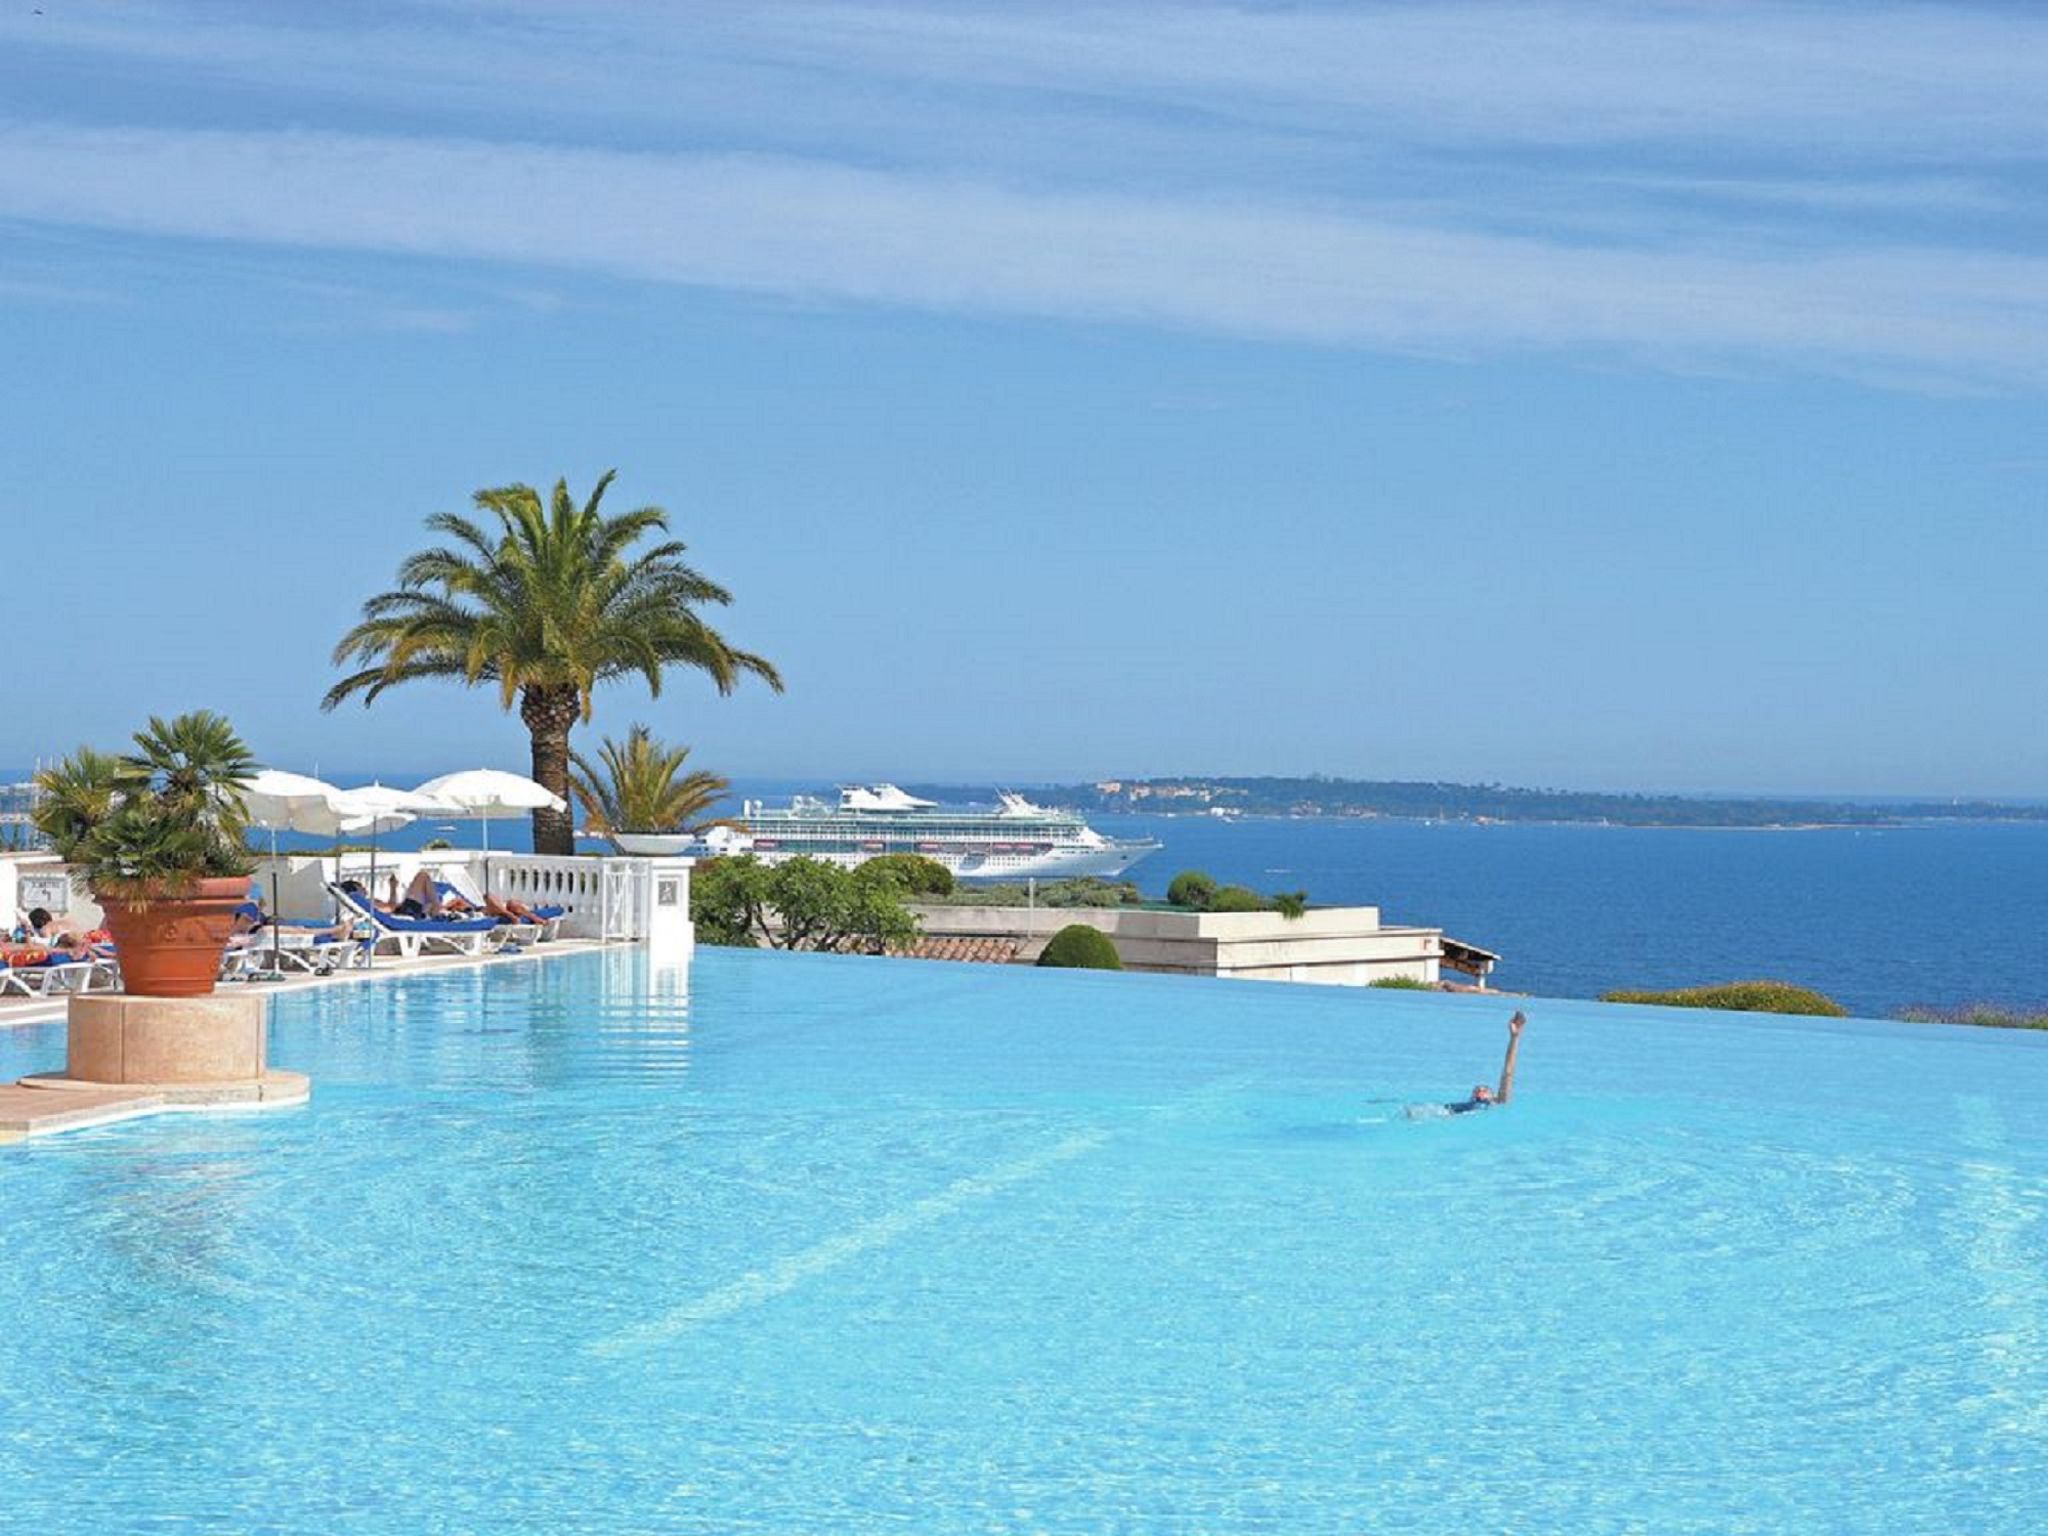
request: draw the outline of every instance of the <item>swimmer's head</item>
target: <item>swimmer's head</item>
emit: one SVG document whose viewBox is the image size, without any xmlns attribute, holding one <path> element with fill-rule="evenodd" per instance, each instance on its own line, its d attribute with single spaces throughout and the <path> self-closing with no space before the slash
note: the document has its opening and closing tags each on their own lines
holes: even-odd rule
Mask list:
<svg viewBox="0 0 2048 1536">
<path fill-rule="evenodd" d="M 1477 1084 L 1472 1091 L 1472 1097 L 1475 1102 L 1491 1102 L 1493 1095 L 1493 1091 L 1487 1084 Z"/>
</svg>

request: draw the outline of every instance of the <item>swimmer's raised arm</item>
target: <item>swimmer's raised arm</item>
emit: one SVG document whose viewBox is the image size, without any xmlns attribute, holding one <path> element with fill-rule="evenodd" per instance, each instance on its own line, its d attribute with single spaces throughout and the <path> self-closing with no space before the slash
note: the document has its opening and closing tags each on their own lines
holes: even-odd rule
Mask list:
<svg viewBox="0 0 2048 1536">
<path fill-rule="evenodd" d="M 1511 1096 L 1519 1042 L 1526 1021 L 1519 1009 L 1512 1017 L 1508 1025 L 1509 1037 L 1500 1080 L 1495 1102 L 1503 1105 L 1509 1102 Z"/>
</svg>

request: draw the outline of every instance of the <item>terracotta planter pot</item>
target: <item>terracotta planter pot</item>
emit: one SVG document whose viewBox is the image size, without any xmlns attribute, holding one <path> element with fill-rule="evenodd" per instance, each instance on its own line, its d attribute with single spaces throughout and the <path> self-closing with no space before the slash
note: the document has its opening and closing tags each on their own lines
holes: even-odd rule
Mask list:
<svg viewBox="0 0 2048 1536">
<path fill-rule="evenodd" d="M 153 896 L 139 902 L 116 898 L 102 899 L 105 924 L 113 939 L 126 993 L 159 997 L 203 996 L 214 991 L 221 959 L 232 931 L 234 910 L 248 898 L 248 877 L 200 880 L 177 896 Z"/>
</svg>

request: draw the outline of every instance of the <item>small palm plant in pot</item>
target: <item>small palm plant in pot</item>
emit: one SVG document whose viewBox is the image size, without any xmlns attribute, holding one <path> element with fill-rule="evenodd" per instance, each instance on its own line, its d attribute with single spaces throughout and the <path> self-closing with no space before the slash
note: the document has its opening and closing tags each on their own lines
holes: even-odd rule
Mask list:
<svg viewBox="0 0 2048 1536">
<path fill-rule="evenodd" d="M 642 725 L 633 724 L 624 742 L 605 738 L 596 765 L 578 754 L 572 754 L 572 790 L 590 831 L 605 837 L 622 853 L 657 854 L 675 852 L 689 842 L 686 828 L 728 791 L 728 780 L 704 770 L 683 771 L 691 748 L 686 746 L 668 747 Z"/>
<path fill-rule="evenodd" d="M 134 738 L 134 751 L 116 756 L 84 748 L 39 775 L 35 824 L 65 861 L 82 869 L 112 933 L 126 991 L 144 996 L 190 996 L 210 993 L 252 866 L 246 846 L 241 784 L 257 770 L 249 750 L 222 716 L 201 710 L 168 721 L 155 717 Z"/>
</svg>

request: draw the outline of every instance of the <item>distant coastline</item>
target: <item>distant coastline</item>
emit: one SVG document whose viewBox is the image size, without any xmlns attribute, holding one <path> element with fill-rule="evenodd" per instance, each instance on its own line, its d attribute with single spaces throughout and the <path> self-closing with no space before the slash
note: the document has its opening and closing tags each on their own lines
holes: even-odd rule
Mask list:
<svg viewBox="0 0 2048 1536">
<path fill-rule="evenodd" d="M 1045 786 L 1032 790 L 1034 800 L 1086 813 L 1134 813 L 1226 817 L 1238 815 L 1306 819 L 1442 821 L 1472 824 L 1537 823 L 1698 830 L 1804 831 L 1894 829 L 1963 822 L 2048 822 L 2048 806 L 1981 800 L 1844 800 L 1630 794 L 1416 781 L 1372 781 L 1317 777 L 1168 777 Z"/>
</svg>

